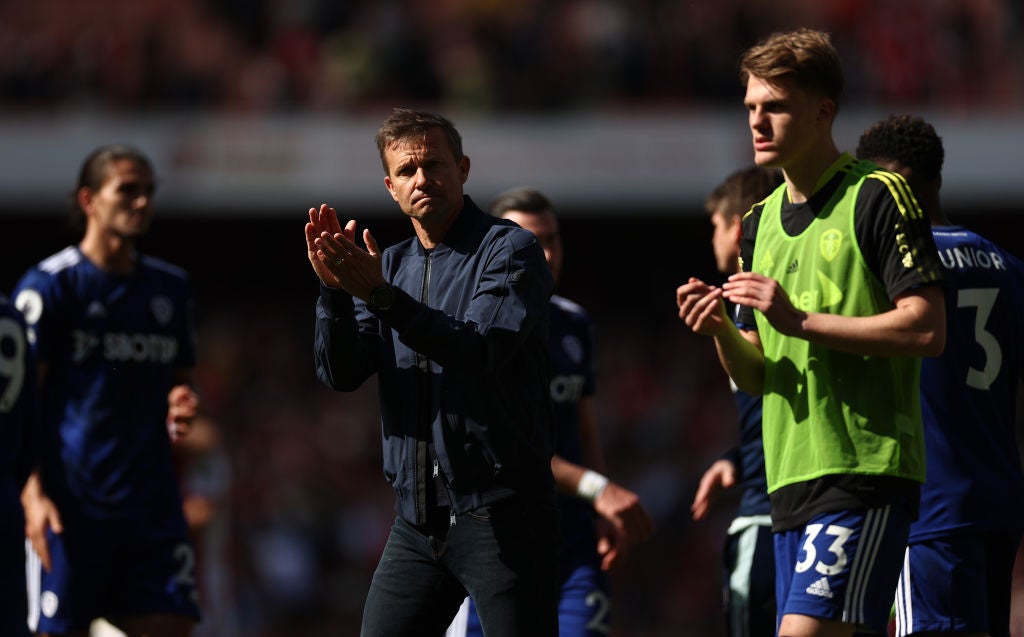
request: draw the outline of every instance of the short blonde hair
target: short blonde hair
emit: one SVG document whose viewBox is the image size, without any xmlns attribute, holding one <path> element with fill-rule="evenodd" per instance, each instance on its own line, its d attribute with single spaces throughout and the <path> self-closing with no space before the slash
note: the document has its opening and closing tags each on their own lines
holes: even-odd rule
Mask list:
<svg viewBox="0 0 1024 637">
<path fill-rule="evenodd" d="M 784 77 L 792 78 L 802 89 L 823 95 L 835 102 L 837 109 L 844 89 L 844 76 L 841 61 L 828 33 L 806 28 L 791 31 L 774 33 L 746 51 L 740 61 L 740 79 L 744 86 L 752 75 L 771 84 Z"/>
</svg>

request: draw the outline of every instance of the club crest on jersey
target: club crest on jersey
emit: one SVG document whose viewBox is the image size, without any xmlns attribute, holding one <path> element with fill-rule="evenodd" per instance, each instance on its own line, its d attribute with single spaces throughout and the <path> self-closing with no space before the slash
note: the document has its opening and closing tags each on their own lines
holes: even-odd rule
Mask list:
<svg viewBox="0 0 1024 637">
<path fill-rule="evenodd" d="M 823 258 L 829 262 L 833 261 L 840 251 L 842 245 L 843 235 L 838 229 L 829 229 L 822 234 L 819 245 L 820 251 Z"/>
<path fill-rule="evenodd" d="M 915 267 L 914 258 L 914 251 L 909 242 L 907 234 L 902 222 L 900 222 L 895 225 L 897 249 L 901 255 L 901 262 L 904 268 L 909 269 Z"/>
<path fill-rule="evenodd" d="M 169 298 L 161 295 L 153 297 L 150 302 L 152 312 L 158 323 L 162 326 L 167 326 L 171 320 L 173 313 L 173 305 Z"/>
</svg>

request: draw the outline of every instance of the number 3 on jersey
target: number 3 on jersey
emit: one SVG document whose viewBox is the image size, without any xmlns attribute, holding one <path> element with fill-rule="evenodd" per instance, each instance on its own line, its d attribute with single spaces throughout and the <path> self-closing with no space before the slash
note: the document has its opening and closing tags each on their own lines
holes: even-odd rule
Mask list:
<svg viewBox="0 0 1024 637">
<path fill-rule="evenodd" d="M 957 299 L 957 308 L 973 307 L 977 309 L 974 331 L 975 340 L 985 353 L 984 369 L 980 370 L 973 367 L 969 368 L 965 383 L 972 388 L 985 391 L 989 389 L 999 374 L 1002 361 L 1002 351 L 999 343 L 995 336 L 985 328 L 999 292 L 998 288 L 975 288 L 959 290 Z"/>
<path fill-rule="evenodd" d="M 795 572 L 800 573 L 805 572 L 813 566 L 816 572 L 828 576 L 840 573 L 847 566 L 848 558 L 844 545 L 852 534 L 852 529 L 836 525 L 829 525 L 820 539 L 824 526 L 820 524 L 807 524 L 803 546 L 804 558 L 795 565 Z M 822 555 L 819 558 L 819 549 Z"/>
</svg>

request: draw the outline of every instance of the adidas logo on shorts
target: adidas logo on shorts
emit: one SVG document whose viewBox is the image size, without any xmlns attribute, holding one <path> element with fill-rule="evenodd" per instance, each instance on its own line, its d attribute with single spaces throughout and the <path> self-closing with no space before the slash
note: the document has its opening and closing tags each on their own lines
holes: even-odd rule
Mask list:
<svg viewBox="0 0 1024 637">
<path fill-rule="evenodd" d="M 807 587 L 806 592 L 808 594 L 832 599 L 834 595 L 828 583 L 827 578 L 823 577 Z"/>
</svg>

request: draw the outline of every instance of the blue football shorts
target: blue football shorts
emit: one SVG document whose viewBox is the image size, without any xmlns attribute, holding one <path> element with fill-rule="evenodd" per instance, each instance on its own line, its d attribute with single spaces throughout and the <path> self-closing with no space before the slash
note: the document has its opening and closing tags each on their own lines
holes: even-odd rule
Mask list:
<svg viewBox="0 0 1024 637">
<path fill-rule="evenodd" d="M 48 543 L 52 567 L 49 572 L 43 570 L 37 556 L 32 552 L 28 560 L 30 623 L 38 632 L 58 634 L 86 630 L 93 619 L 105 617 L 175 614 L 199 619 L 195 556 L 180 509 L 149 519 L 91 519 L 62 512 L 63 533 L 58 535 L 48 530 Z"/>
<path fill-rule="evenodd" d="M 19 507 L 17 511 L 4 511 L 5 518 L 0 523 L 0 601 L 0 635 L 15 637 L 28 637 L 29 632 L 26 620 L 27 610 L 27 602 L 25 576 L 26 541 L 24 535 L 24 521 Z"/>
<path fill-rule="evenodd" d="M 802 528 L 775 534 L 776 565 L 776 591 L 780 622 L 783 615 L 795 614 L 859 625 L 860 630 L 886 634 L 892 603 L 900 573 L 910 525 L 908 513 L 903 508 L 887 506 L 879 508 L 835 512 L 818 515 Z"/>
<path fill-rule="evenodd" d="M 910 544 L 906 551 L 895 602 L 897 637 L 925 631 L 950 633 L 955 632 L 984 633 L 994 637 L 1008 637 L 1013 570 L 1021 535 L 1018 531 L 990 533 L 958 533 Z"/>
</svg>

